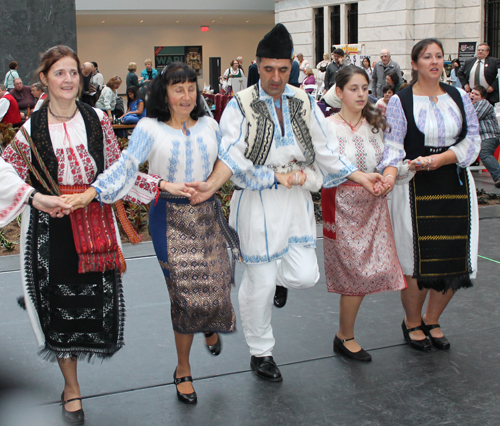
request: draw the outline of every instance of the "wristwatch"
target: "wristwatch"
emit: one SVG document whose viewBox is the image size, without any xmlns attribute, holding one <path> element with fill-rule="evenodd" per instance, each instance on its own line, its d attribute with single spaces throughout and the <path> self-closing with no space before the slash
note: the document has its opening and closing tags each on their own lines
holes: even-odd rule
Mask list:
<svg viewBox="0 0 500 426">
<path fill-rule="evenodd" d="M 39 192 L 37 190 L 33 190 L 28 197 L 28 203 L 32 208 L 33 206 L 33 202 L 35 194 Z"/>
</svg>

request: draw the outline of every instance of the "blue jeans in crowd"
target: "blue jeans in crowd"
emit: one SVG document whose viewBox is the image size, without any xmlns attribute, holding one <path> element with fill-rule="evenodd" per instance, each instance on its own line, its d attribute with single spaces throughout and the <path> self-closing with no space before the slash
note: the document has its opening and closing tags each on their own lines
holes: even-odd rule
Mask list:
<svg viewBox="0 0 500 426">
<path fill-rule="evenodd" d="M 134 114 L 126 114 L 121 120 L 122 124 L 137 124 L 141 117 L 138 116 Z M 500 175 L 500 172 L 499 173 Z"/>
<path fill-rule="evenodd" d="M 480 158 L 482 162 L 492 177 L 493 181 L 497 181 L 500 177 L 500 166 L 498 161 L 493 155 L 495 151 L 499 144 L 499 138 L 489 138 L 491 139 L 486 139 L 481 142 Z"/>
</svg>

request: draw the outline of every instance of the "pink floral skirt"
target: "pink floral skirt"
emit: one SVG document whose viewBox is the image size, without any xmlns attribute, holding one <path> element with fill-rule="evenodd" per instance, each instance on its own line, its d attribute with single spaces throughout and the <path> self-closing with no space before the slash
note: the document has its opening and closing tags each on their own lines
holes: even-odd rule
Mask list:
<svg viewBox="0 0 500 426">
<path fill-rule="evenodd" d="M 365 190 L 359 184 L 348 182 L 336 188 L 323 188 L 322 193 L 322 204 L 324 228 L 324 252 L 326 281 L 329 292 L 353 296 L 358 296 L 380 292 L 402 290 L 407 286 L 398 260 L 395 243 L 390 220 L 386 197 L 379 198 L 372 195 Z"/>
</svg>

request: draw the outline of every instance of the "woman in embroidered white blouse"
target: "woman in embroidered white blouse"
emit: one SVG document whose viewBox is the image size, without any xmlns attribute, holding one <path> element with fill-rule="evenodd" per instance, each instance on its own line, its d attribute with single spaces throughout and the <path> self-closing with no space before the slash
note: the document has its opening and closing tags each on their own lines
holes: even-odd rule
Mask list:
<svg viewBox="0 0 500 426">
<path fill-rule="evenodd" d="M 182 403 L 193 404 L 197 402 L 197 395 L 193 388 L 189 356 L 194 333 L 205 332 L 205 344 L 212 355 L 219 355 L 221 348 L 220 334 L 235 331 L 235 316 L 230 297 L 231 271 L 225 238 L 222 232 L 223 223 L 217 201 L 210 199 L 196 206 L 190 206 L 190 197 L 196 191 L 185 186 L 185 182 L 204 181 L 211 175 L 217 157 L 221 134 L 216 121 L 205 115 L 198 88 L 196 72 L 186 64 L 174 62 L 164 69 L 160 75 L 153 80 L 147 106 L 149 117 L 140 120 L 133 133 L 127 149 L 122 154 L 114 168 L 103 173 L 86 193 L 74 196 L 66 201 L 76 207 L 84 206 L 91 199 L 97 196 L 102 202 L 111 203 L 128 194 L 128 198 L 136 196 L 134 186 L 140 162 L 149 161 L 149 176 L 156 180 L 160 193 L 152 192 L 146 195 L 137 193 L 137 202 L 148 203 L 154 199 L 150 209 L 149 223 L 155 251 L 168 287 L 171 303 L 171 314 L 178 357 L 178 361 L 174 376 L 178 398 Z"/>
</svg>

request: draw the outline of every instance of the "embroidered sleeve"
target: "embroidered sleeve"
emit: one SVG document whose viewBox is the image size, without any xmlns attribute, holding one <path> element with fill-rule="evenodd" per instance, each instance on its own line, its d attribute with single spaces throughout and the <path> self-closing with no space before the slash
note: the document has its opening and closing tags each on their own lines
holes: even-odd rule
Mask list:
<svg viewBox="0 0 500 426">
<path fill-rule="evenodd" d="M 222 138 L 219 149 L 219 159 L 230 168 L 233 174 L 231 179 L 233 183 L 242 188 L 253 190 L 260 190 L 270 188 L 274 183 L 274 172 L 266 166 L 256 166 L 249 160 L 244 155 L 247 145 L 245 141 L 246 121 L 238 106 L 237 101 L 233 98 L 228 104 L 222 116 L 220 125 L 222 134 Z"/>
<path fill-rule="evenodd" d="M 386 167 L 390 166 L 397 167 L 401 164 L 405 156 L 404 145 L 404 140 L 406 136 L 407 128 L 407 121 L 400 101 L 398 96 L 393 96 L 388 103 L 386 111 L 386 118 L 391 130 L 385 133 L 385 137 L 384 154 L 379 169 L 382 170 Z"/>
<path fill-rule="evenodd" d="M 101 120 L 100 120 L 103 131 L 104 146 L 105 152 L 105 164 L 106 168 L 116 161 L 117 161 L 120 156 L 121 150 L 115 134 L 110 121 L 106 114 L 102 114 Z"/>
<path fill-rule="evenodd" d="M 13 168 L 4 161 L 0 159 L 0 180 L 2 183 L 2 189 L 0 192 L 0 227 L 4 227 L 17 217 L 21 213 L 25 206 L 24 202 L 33 188 L 27 184 L 18 176 Z"/>
<path fill-rule="evenodd" d="M 465 111 L 465 114 L 467 118 L 467 134 L 465 138 L 456 145 L 449 148 L 456 154 L 457 160 L 457 164 L 462 167 L 466 167 L 473 163 L 477 158 L 479 154 L 481 145 L 481 140 L 479 134 L 479 125 L 476 113 L 473 105 L 467 93 L 461 89 L 459 89 L 461 93 Z"/>
<path fill-rule="evenodd" d="M 315 149 L 315 160 L 319 170 L 323 178 L 323 186 L 327 188 L 335 187 L 346 181 L 349 175 L 358 169 L 347 160 L 344 156 L 340 154 L 338 140 L 334 126 L 326 119 L 317 105 L 315 105 L 311 113 L 311 119 L 310 123 L 311 133 Z"/>
<path fill-rule="evenodd" d="M 134 130 L 130 140 L 128 148 L 122 152 L 120 156 L 108 169 L 104 171 L 92 185 L 96 188 L 101 201 L 110 204 L 124 197 L 130 192 L 128 200 L 136 202 L 148 203 L 154 198 L 157 188 L 153 177 L 142 174 L 138 176 L 138 170 L 139 166 L 146 158 L 154 141 L 154 137 L 147 127 L 150 123 L 150 119 L 142 119 Z"/>
<path fill-rule="evenodd" d="M 12 144 L 16 144 L 22 151 L 24 151 L 28 159 L 31 159 L 31 151 L 27 142 L 21 132 L 18 132 L 15 137 L 12 143 L 7 147 L 2 155 L 3 159 L 14 167 L 15 170 L 21 178 L 26 181 L 29 175 L 29 170 L 27 165 L 23 159 L 14 149 Z"/>
</svg>

